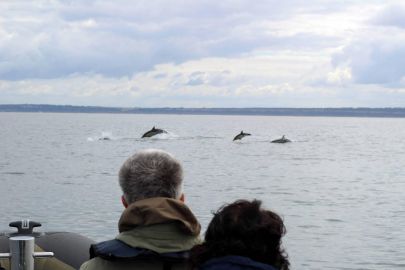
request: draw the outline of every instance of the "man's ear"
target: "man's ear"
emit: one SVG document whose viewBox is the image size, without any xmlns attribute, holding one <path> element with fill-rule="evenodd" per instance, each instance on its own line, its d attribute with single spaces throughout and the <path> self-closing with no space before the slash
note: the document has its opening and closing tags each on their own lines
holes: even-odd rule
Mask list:
<svg viewBox="0 0 405 270">
<path fill-rule="evenodd" d="M 184 193 L 182 193 L 179 199 L 181 201 L 184 203 L 185 201 L 185 197 Z"/>
<path fill-rule="evenodd" d="M 128 206 L 128 204 L 123 194 L 121 197 L 121 201 L 124 207 L 127 208 Z"/>
</svg>

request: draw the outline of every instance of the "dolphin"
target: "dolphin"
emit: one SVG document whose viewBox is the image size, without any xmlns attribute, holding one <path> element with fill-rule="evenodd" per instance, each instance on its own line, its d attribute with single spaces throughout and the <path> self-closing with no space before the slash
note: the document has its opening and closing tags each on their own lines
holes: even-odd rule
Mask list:
<svg viewBox="0 0 405 270">
<path fill-rule="evenodd" d="M 247 136 L 251 136 L 251 134 L 249 133 L 244 133 L 242 130 L 239 134 L 234 137 L 233 141 L 237 140 L 241 140 L 243 137 Z"/>
<path fill-rule="evenodd" d="M 142 138 L 155 136 L 155 135 L 163 133 L 168 133 L 165 130 L 156 128 L 155 127 L 154 125 L 153 128 L 145 133 L 143 134 Z"/>
<path fill-rule="evenodd" d="M 287 143 L 292 141 L 286 138 L 285 139 L 285 135 L 283 135 L 282 138 L 271 141 L 271 143 Z"/>
</svg>

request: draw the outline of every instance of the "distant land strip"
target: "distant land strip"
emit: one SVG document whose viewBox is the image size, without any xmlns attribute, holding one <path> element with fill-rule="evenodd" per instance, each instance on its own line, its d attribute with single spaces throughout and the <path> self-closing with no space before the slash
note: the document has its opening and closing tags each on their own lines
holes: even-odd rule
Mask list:
<svg viewBox="0 0 405 270">
<path fill-rule="evenodd" d="M 325 116 L 348 117 L 405 117 L 405 108 L 369 108 L 365 107 L 355 108 L 350 107 L 340 108 L 252 108 L 172 108 L 166 107 L 162 108 L 118 107 L 81 106 L 63 105 L 31 104 L 0 104 L 0 112 L 27 112 L 60 113 L 103 113 L 126 114 L 179 114 L 202 115 L 252 115 L 275 116 Z"/>
</svg>

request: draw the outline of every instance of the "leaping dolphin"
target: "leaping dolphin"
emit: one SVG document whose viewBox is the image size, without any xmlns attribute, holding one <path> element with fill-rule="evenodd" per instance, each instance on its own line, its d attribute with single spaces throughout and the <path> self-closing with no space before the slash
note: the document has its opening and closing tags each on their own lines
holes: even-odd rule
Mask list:
<svg viewBox="0 0 405 270">
<path fill-rule="evenodd" d="M 156 128 L 155 127 L 154 125 L 153 128 L 145 133 L 143 134 L 142 138 L 155 136 L 155 135 L 163 133 L 168 133 L 165 130 Z"/>
<path fill-rule="evenodd" d="M 285 139 L 285 135 L 283 135 L 282 138 L 271 141 L 271 143 L 287 143 L 292 141 L 286 138 Z"/>
<path fill-rule="evenodd" d="M 251 136 L 251 134 L 249 133 L 244 133 L 242 130 L 239 134 L 234 137 L 233 141 L 237 140 L 241 140 L 243 137 L 247 136 Z"/>
</svg>

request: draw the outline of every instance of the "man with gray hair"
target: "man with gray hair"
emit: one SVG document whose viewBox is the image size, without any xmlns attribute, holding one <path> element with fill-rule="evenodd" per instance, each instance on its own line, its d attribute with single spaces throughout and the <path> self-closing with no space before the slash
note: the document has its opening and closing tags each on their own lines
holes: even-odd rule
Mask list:
<svg viewBox="0 0 405 270">
<path fill-rule="evenodd" d="M 119 172 L 119 183 L 123 192 L 121 199 L 125 208 L 118 223 L 119 233 L 115 239 L 99 243 L 91 247 L 90 252 L 91 260 L 84 263 L 79 269 L 83 270 L 138 269 L 186 269 L 187 265 L 188 251 L 199 242 L 200 225 L 191 211 L 184 203 L 184 195 L 182 191 L 183 172 L 180 163 L 170 154 L 161 150 L 149 149 L 137 153 L 125 161 Z"/>
</svg>

